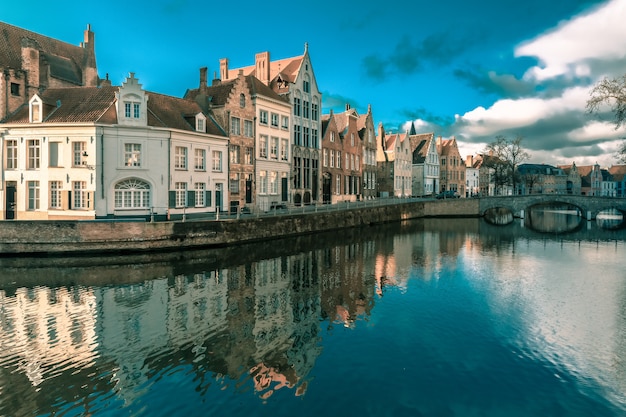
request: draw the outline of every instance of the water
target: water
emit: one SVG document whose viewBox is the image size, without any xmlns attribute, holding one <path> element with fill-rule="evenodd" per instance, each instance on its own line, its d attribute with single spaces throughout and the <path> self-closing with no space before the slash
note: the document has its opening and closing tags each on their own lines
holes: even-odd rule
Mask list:
<svg viewBox="0 0 626 417">
<path fill-rule="evenodd" d="M 593 221 L 565 234 L 533 231 L 519 220 L 508 226 L 491 226 L 477 219 L 433 219 L 221 249 L 114 258 L 0 259 L 0 416 L 339 416 L 626 416 L 626 231 L 600 229 Z"/>
</svg>

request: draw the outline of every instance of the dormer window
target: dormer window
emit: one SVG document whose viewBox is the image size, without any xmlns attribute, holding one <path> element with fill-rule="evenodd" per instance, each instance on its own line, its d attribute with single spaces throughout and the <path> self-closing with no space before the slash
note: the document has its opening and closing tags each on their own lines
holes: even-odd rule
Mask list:
<svg viewBox="0 0 626 417">
<path fill-rule="evenodd" d="M 30 123 L 42 123 L 42 103 L 40 98 L 36 95 L 30 100 L 29 113 L 29 119 Z"/>
<path fill-rule="evenodd" d="M 196 116 L 196 131 L 199 132 L 206 133 L 206 118 L 202 113 L 198 113 Z"/>
<path fill-rule="evenodd" d="M 124 105 L 125 111 L 125 116 L 126 118 L 130 118 L 139 119 L 140 117 L 140 103 L 136 102 L 125 101 Z"/>
</svg>

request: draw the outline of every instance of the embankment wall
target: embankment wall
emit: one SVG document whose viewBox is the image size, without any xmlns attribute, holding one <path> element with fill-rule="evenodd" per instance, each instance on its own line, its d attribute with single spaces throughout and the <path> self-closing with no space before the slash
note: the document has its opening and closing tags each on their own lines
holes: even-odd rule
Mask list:
<svg viewBox="0 0 626 417">
<path fill-rule="evenodd" d="M 344 210 L 256 217 L 252 216 L 237 219 L 177 222 L 87 221 L 3 221 L 0 225 L 0 256 L 82 253 L 123 253 L 149 251 L 159 251 L 200 247 L 223 246 L 239 243 L 271 239 L 288 236 L 372 225 L 424 217 L 478 217 L 479 205 L 476 199 L 458 199 L 442 201 L 419 201 Z"/>
</svg>

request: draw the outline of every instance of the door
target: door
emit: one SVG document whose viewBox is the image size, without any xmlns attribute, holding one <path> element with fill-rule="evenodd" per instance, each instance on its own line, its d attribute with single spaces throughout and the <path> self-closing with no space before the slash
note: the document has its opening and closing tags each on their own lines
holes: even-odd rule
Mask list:
<svg viewBox="0 0 626 417">
<path fill-rule="evenodd" d="M 5 205 L 6 209 L 5 214 L 5 220 L 11 220 L 15 219 L 16 215 L 15 211 L 16 201 L 16 191 L 17 185 L 13 182 L 7 182 L 6 189 L 6 194 Z"/>
</svg>

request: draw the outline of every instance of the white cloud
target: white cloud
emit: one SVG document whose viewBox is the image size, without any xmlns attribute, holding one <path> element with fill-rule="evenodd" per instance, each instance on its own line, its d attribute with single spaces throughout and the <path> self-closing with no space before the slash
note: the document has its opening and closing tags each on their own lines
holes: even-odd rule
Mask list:
<svg viewBox="0 0 626 417">
<path fill-rule="evenodd" d="M 515 56 L 534 56 L 540 60 L 542 67 L 534 67 L 528 70 L 524 76 L 525 79 L 535 79 L 539 81 L 563 75 L 589 75 L 590 69 L 584 61 L 595 60 L 613 60 L 622 58 L 626 56 L 626 26 L 624 22 L 626 18 L 626 0 L 611 0 L 603 6 L 587 14 L 581 15 L 563 23 L 555 29 L 519 46 L 515 52 Z"/>
<path fill-rule="evenodd" d="M 481 136 L 494 135 L 503 130 L 513 129 L 534 124 L 541 120 L 574 111 L 580 112 L 585 109 L 586 102 L 589 96 L 589 89 L 580 87 L 575 87 L 564 91 L 563 95 L 559 97 L 548 99 L 532 98 L 499 100 L 487 109 L 483 107 L 479 107 L 460 116 L 456 115 L 456 122 L 463 124 L 463 132 L 470 136 Z"/>
</svg>

